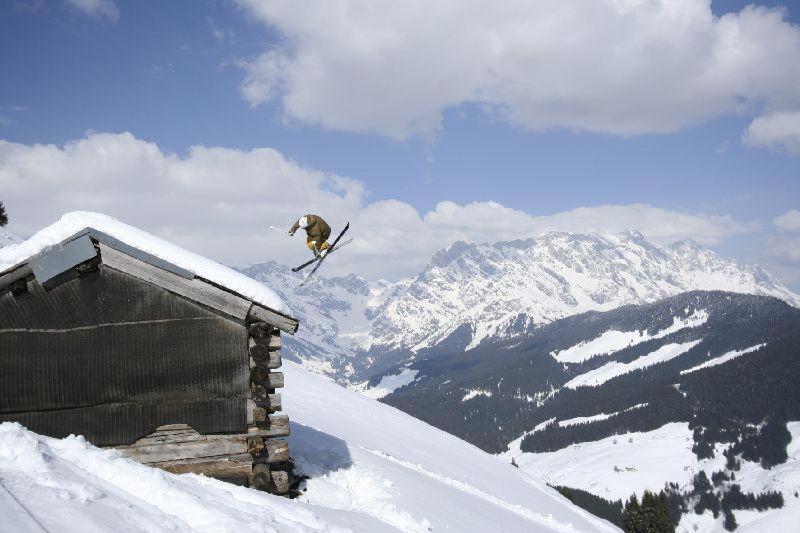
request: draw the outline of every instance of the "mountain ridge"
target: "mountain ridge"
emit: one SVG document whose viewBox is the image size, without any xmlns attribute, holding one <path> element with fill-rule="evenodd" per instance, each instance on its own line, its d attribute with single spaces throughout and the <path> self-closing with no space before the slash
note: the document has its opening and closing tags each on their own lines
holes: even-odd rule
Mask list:
<svg viewBox="0 0 800 533">
<path fill-rule="evenodd" d="M 552 321 L 587 311 L 606 311 L 625 305 L 646 303 L 691 290 L 726 290 L 738 293 L 770 295 L 800 307 L 800 297 L 758 265 L 740 265 L 686 239 L 663 247 L 650 242 L 638 230 L 609 235 L 551 232 L 535 238 L 487 244 L 458 241 L 434 254 L 426 268 L 411 280 L 370 282 L 357 275 L 322 277 L 298 290 L 302 276 L 273 261 L 238 269 L 277 290 L 303 324 L 296 338 L 288 341 L 305 366 L 349 384 L 380 375 L 403 361 L 474 347 L 489 338 L 509 338 Z"/>
</svg>

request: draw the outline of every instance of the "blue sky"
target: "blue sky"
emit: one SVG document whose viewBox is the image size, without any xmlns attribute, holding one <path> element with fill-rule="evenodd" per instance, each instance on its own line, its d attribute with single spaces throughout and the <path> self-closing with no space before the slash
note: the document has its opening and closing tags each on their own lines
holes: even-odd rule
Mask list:
<svg viewBox="0 0 800 533">
<path fill-rule="evenodd" d="M 437 74 L 473 53 L 466 28 L 463 54 L 451 43 L 460 41 L 459 29 L 448 33 L 447 24 L 408 39 L 412 44 L 391 48 L 391 36 L 411 31 L 380 10 L 335 21 L 342 31 L 329 30 L 330 13 L 313 1 L 297 14 L 299 3 L 244 1 L 129 2 L 105 0 L 0 3 L 0 138 L 30 152 L 36 144 L 51 145 L 64 152 L 65 142 L 88 142 L 93 134 L 130 132 L 133 145 L 152 143 L 163 157 L 190 161 L 190 146 L 225 147 L 244 155 L 264 146 L 277 150 L 303 176 L 327 173 L 329 178 L 310 178 L 310 187 L 332 190 L 340 201 L 347 191 L 357 195 L 353 209 L 382 211 L 380 202 L 391 200 L 414 209 L 423 220 L 443 200 L 463 206 L 486 201 L 536 217 L 551 216 L 583 207 L 645 205 L 670 212 L 714 219 L 718 227 L 700 242 L 737 259 L 763 263 L 796 289 L 800 287 L 800 241 L 791 223 L 776 228 L 774 218 L 800 208 L 800 158 L 793 150 L 800 126 L 753 131 L 748 144 L 741 141 L 757 117 L 800 117 L 799 63 L 796 49 L 800 5 L 787 2 L 760 2 L 765 7 L 785 6 L 781 15 L 766 11 L 753 15 L 752 42 L 783 31 L 786 43 L 763 52 L 776 61 L 772 67 L 725 66 L 706 87 L 689 78 L 663 90 L 647 81 L 649 65 L 640 66 L 629 84 L 616 85 L 598 57 L 587 68 L 580 60 L 593 52 L 578 38 L 563 46 L 584 46 L 542 63 L 509 64 L 526 50 L 512 30 L 497 29 L 508 58 L 492 60 L 477 75 L 468 63 L 437 80 Z M 26 234 L 54 220 L 60 209 L 104 209 L 104 203 L 64 191 L 73 175 L 61 173 L 36 183 L 17 167 L 4 173 L 0 154 L 0 180 L 6 179 L 13 230 Z M 694 71 L 682 66 L 695 55 L 682 49 L 681 40 L 697 37 L 700 43 L 722 27 L 717 18 L 676 31 L 675 41 L 637 29 L 629 39 L 646 43 L 631 49 L 630 63 L 658 61 L 681 76 Z M 191 244 L 208 242 L 208 236 L 193 235 L 174 220 L 149 211 L 127 213 L 109 201 L 106 212 Z M 492 240 L 493 235 L 478 231 L 463 235 L 454 230 L 407 252 L 418 256 L 401 271 L 386 272 L 387 277 L 410 274 L 448 236 Z M 746 1 L 712 2 L 713 15 L 740 17 Z M 234 254 L 202 244 L 203 251 L 230 262 L 259 260 L 255 255 Z M 59 182 L 51 208 L 31 208 L 54 182 Z M 654 239 L 660 241 L 693 236 L 692 224 Z M 646 28 L 651 21 L 644 10 L 620 20 Z M 561 92 L 540 89 L 548 83 L 565 85 L 567 111 L 559 111 Z M 350 59 L 381 62 L 376 68 L 348 71 Z M 590 224 L 589 229 L 635 225 L 635 219 Z M 309 209 L 326 209 L 324 193 L 309 196 Z M 279 214 L 264 224 L 288 222 L 266 200 L 262 212 Z M 684 0 L 688 11 L 703 14 L 703 1 Z M 344 39 L 367 25 L 369 29 L 356 45 Z M 292 261 L 298 257 L 281 243 L 278 259 Z M 671 98 L 686 86 L 698 91 L 696 97 Z M 303 57 L 323 64 L 324 69 L 304 70 Z M 754 75 L 767 80 L 753 89 L 745 80 Z M 661 45 L 669 43 L 649 57 L 638 50 Z M 502 28 L 503 13 L 485 17 Z M 380 59 L 369 55 L 374 48 L 389 50 Z M 464 21 L 458 27 L 469 28 L 476 20 L 465 15 Z M 282 69 L 277 83 L 273 77 L 275 64 Z M 340 191 L 339 176 L 351 183 Z M 375 265 L 367 276 L 383 275 Z M 600 88 L 582 91 L 581 83 Z M 573 22 L 578 35 L 582 21 Z"/>
</svg>

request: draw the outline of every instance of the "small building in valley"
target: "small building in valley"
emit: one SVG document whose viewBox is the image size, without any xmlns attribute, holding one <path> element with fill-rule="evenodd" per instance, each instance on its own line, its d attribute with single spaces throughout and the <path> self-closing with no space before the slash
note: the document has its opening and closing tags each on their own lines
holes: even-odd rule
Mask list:
<svg viewBox="0 0 800 533">
<path fill-rule="evenodd" d="M 0 248 L 0 421 L 16 421 L 41 434 L 57 437 L 80 433 L 95 445 L 117 448 L 133 459 L 177 473 L 196 472 L 278 493 L 289 491 L 289 452 L 285 438 L 289 433 L 288 416 L 281 414 L 281 397 L 276 391 L 284 385 L 281 371 L 281 333 L 294 334 L 299 326 L 273 291 L 250 278 L 109 217 L 90 213 L 71 213 L 23 243 Z"/>
</svg>

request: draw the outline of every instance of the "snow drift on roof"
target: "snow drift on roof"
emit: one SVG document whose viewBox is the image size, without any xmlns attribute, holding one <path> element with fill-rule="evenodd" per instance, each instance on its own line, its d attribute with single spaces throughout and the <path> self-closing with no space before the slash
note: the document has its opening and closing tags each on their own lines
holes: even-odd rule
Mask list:
<svg viewBox="0 0 800 533">
<path fill-rule="evenodd" d="M 63 215 L 59 221 L 39 231 L 29 239 L 19 244 L 11 244 L 0 248 L 0 271 L 25 261 L 48 247 L 59 243 L 85 228 L 91 228 L 105 233 L 129 245 L 189 271 L 196 275 L 235 292 L 252 301 L 280 312 L 287 312 L 288 308 L 275 292 L 257 281 L 209 259 L 196 254 L 116 219 L 102 214 L 89 212 L 72 212 Z"/>
</svg>

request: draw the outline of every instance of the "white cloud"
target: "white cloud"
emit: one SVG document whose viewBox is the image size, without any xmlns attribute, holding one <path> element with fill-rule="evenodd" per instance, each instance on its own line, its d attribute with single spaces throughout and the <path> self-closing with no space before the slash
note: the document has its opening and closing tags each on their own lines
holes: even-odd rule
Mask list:
<svg viewBox="0 0 800 533">
<path fill-rule="evenodd" d="M 744 144 L 756 147 L 766 147 L 781 150 L 793 156 L 800 156 L 800 112 L 783 112 L 755 118 L 744 134 L 742 140 Z"/>
<path fill-rule="evenodd" d="M 775 226 L 786 231 L 800 231 L 800 211 L 796 210 L 791 210 L 775 218 L 774 221 Z"/>
<path fill-rule="evenodd" d="M 116 23 L 119 18 L 119 11 L 113 0 L 66 0 L 67 4 L 87 15 L 99 18 L 105 18 L 112 22 Z"/>
<path fill-rule="evenodd" d="M 433 252 L 458 240 L 491 242 L 530 237 L 552 230 L 583 232 L 616 232 L 638 227 L 649 238 L 662 243 L 689 237 L 706 244 L 720 243 L 730 236 L 752 231 L 754 226 L 726 216 L 684 213 L 642 205 L 584 207 L 548 216 L 536 216 L 492 202 L 478 202 L 462 205 L 445 200 L 425 214 L 408 204 L 393 199 L 368 202 L 362 182 L 301 166 L 273 149 L 263 148 L 248 151 L 215 147 L 194 146 L 181 156 L 161 150 L 158 146 L 128 134 L 94 133 L 65 145 L 28 145 L 0 141 L 0 190 L 11 220 L 8 227 L 17 234 L 29 235 L 71 210 L 101 211 L 168 239 L 197 252 L 232 265 L 271 260 L 292 264 L 305 260 L 308 253 L 300 237 L 289 238 L 269 229 L 270 225 L 287 228 L 300 215 L 311 211 L 323 214 L 335 228 L 351 220 L 355 241 L 340 258 L 326 266 L 329 273 L 358 273 L 370 279 L 415 275 L 428 261 Z"/>
<path fill-rule="evenodd" d="M 787 21 L 783 10 L 750 7 L 718 18 L 711 13 L 710 0 L 507 0 L 502 2 L 474 0 L 410 0 L 406 2 L 254 0 L 237 0 L 251 16 L 282 37 L 258 58 L 241 63 L 247 72 L 240 91 L 252 105 L 278 99 L 287 118 L 334 129 L 378 133 L 395 138 L 435 136 L 441 127 L 444 110 L 472 102 L 492 114 L 529 129 L 567 128 L 625 135 L 669 132 L 726 114 L 800 108 L 800 29 Z"/>
</svg>

